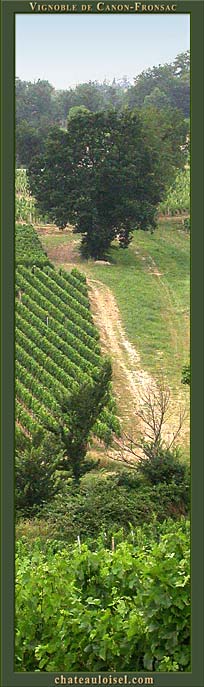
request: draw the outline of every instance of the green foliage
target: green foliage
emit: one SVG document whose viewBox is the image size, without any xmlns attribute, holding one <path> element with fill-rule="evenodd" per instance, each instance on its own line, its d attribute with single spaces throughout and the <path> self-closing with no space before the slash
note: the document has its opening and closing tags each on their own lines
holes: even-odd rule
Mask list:
<svg viewBox="0 0 204 687">
<path fill-rule="evenodd" d="M 110 544 L 112 534 L 117 532 L 122 527 L 125 533 L 129 532 L 130 522 L 133 527 L 152 522 L 154 515 L 159 523 L 169 517 L 178 518 L 181 514 L 187 515 L 189 511 L 189 482 L 187 478 L 177 483 L 175 478 L 169 478 L 167 482 L 161 480 L 153 484 L 145 478 L 137 471 L 130 472 L 126 470 L 108 477 L 98 470 L 84 476 L 77 487 L 66 481 L 64 487 L 54 500 L 44 508 L 41 517 L 45 517 L 50 524 L 50 536 L 65 542 L 73 542 L 79 534 L 83 541 L 89 540 L 94 542 L 97 537 L 106 533 L 107 540 Z"/>
<path fill-rule="evenodd" d="M 26 169 L 19 168 L 21 169 L 16 169 L 15 176 L 15 187 L 16 193 L 22 196 L 23 195 L 28 196 L 30 195 L 30 191 L 26 172 Z"/>
<path fill-rule="evenodd" d="M 17 450 L 15 460 L 15 502 L 17 511 L 21 511 L 26 516 L 37 513 L 39 507 L 52 500 L 55 495 L 60 489 L 60 485 L 57 481 L 56 468 L 60 461 L 59 448 L 55 441 L 50 437 L 45 437 L 39 447 L 30 445 L 22 450 Z"/>
<path fill-rule="evenodd" d="M 158 527 L 140 528 L 133 532 L 134 542 L 127 539 L 118 543 L 114 552 L 105 548 L 100 540 L 92 552 L 86 544 L 63 547 L 38 541 L 30 546 L 18 541 L 16 550 L 16 671 L 59 671 L 139 670 L 161 670 L 166 666 L 178 670 L 189 670 L 190 664 L 189 637 L 190 628 L 189 539 L 189 524 L 182 520 L 174 526 L 171 520 Z"/>
<path fill-rule="evenodd" d="M 144 666 L 146 670 L 164 671 L 166 670 L 190 671 L 190 654 L 189 650 L 190 632 L 190 557 L 189 546 L 190 528 L 187 521 L 182 528 L 177 525 L 173 526 L 161 536 L 159 543 L 153 544 L 151 554 L 146 556 L 143 569 L 143 582 L 138 592 L 138 603 L 143 610 L 143 617 L 146 623 L 147 629 L 146 643 L 147 647 L 144 658 Z"/>
<path fill-rule="evenodd" d="M 168 109 L 170 105 L 170 102 L 165 92 L 160 90 L 159 86 L 155 86 L 150 94 L 145 96 L 143 104 L 143 107 L 150 106 L 154 106 L 158 108 L 159 109 Z"/>
<path fill-rule="evenodd" d="M 88 467 L 85 458 L 87 451 L 90 434 L 94 429 L 95 424 L 103 409 L 107 405 L 109 398 L 111 374 L 112 376 L 111 364 L 109 360 L 104 360 L 103 364 L 94 379 L 82 384 L 77 388 L 73 390 L 72 394 L 63 398 L 59 404 L 59 413 L 57 419 L 57 426 L 47 424 L 47 429 L 59 437 L 64 450 L 64 457 L 60 467 L 65 470 L 71 468 L 72 474 L 77 481 Z"/>
<path fill-rule="evenodd" d="M 49 265 L 50 263 L 48 257 L 43 249 L 37 234 L 32 226 L 23 224 L 23 225 L 17 223 L 15 229 L 15 257 L 17 265 L 33 266 L 31 265 L 40 266 Z"/>
<path fill-rule="evenodd" d="M 152 67 L 145 70 L 135 78 L 134 85 L 129 88 L 127 92 L 127 100 L 131 108 L 136 107 L 142 108 L 145 103 L 149 102 L 153 103 L 160 108 L 164 108 L 169 107 L 180 110 L 185 118 L 189 118 L 190 104 L 190 58 L 189 51 L 178 55 L 172 63 Z"/>
<path fill-rule="evenodd" d="M 16 162 L 17 166 L 22 165 L 25 167 L 27 167 L 31 160 L 33 156 L 40 152 L 43 146 L 43 137 L 36 128 L 29 124 L 29 121 L 23 120 L 17 124 L 16 129 Z"/>
<path fill-rule="evenodd" d="M 105 402 L 105 370 L 106 362 L 103 363 L 98 342 L 99 334 L 93 323 L 85 277 L 76 269 L 70 275 L 62 270 L 58 273 L 50 264 L 33 227 L 16 225 L 16 261 L 18 266 L 15 273 L 16 294 L 16 418 L 19 425 L 17 429 L 29 434 L 30 438 L 41 428 L 47 428 L 58 434 L 59 443 L 63 439 L 63 445 L 69 444 L 69 454 L 75 452 L 75 461 L 71 464 L 76 466 L 77 459 L 85 468 L 84 453 L 86 443 L 82 428 L 82 417 L 87 429 L 90 424 L 94 432 L 109 444 L 112 432 L 119 432 L 119 423 L 116 419 L 111 403 L 110 385 L 107 384 L 107 393 Z M 76 404 L 81 410 L 77 414 L 82 440 L 76 443 L 76 418 L 70 408 Z M 86 413 L 90 409 L 90 418 L 85 418 L 81 400 L 86 398 Z M 103 405 L 97 398 L 96 384 L 104 399 Z M 66 398 L 67 405 L 67 415 L 62 409 L 62 401 Z M 67 434 L 70 422 L 69 442 Z M 104 388 L 102 393 L 102 377 L 104 384 Z M 75 422 L 75 433 L 73 428 Z M 74 432 L 75 440 L 73 445 Z"/>
<path fill-rule="evenodd" d="M 150 522 L 152 518 L 152 495 L 148 488 L 144 488 L 137 492 L 131 493 L 123 486 L 118 487 L 114 480 L 110 479 L 106 481 L 105 476 L 101 482 L 99 475 L 97 481 L 94 485 L 94 488 L 81 484 L 80 488 L 76 493 L 70 488 L 58 495 L 55 500 L 50 506 L 46 508 L 46 515 L 50 522 L 50 529 L 54 534 L 55 538 L 67 542 L 75 540 L 77 534 L 81 536 L 82 541 L 86 541 L 87 538 L 94 541 L 100 534 L 105 532 L 110 544 L 111 533 L 116 533 L 122 527 L 128 533 L 130 521 L 134 526 L 145 522 Z"/>
<path fill-rule="evenodd" d="M 69 125 L 69 123 L 73 117 L 74 118 L 76 115 L 81 114 L 88 114 L 89 112 L 89 111 L 84 105 L 80 105 L 78 106 L 74 106 L 71 108 L 70 109 L 68 114 L 67 121 L 68 127 Z"/>
<path fill-rule="evenodd" d="M 159 184 L 160 198 L 159 196 L 158 207 L 163 200 L 169 187 L 175 183 L 175 178 L 180 169 L 182 170 L 186 162 L 186 153 L 185 151 L 186 139 L 189 129 L 187 121 L 182 116 L 181 112 L 170 107 L 166 109 L 161 109 L 151 102 L 146 103 L 141 112 L 143 127 L 143 134 L 145 142 L 153 159 L 154 171 Z"/>
<path fill-rule="evenodd" d="M 186 212 L 190 212 L 190 168 L 185 168 L 184 170 L 180 170 L 177 175 L 173 184 L 168 191 L 167 195 L 164 201 L 160 202 L 159 210 L 164 214 L 173 215 Z M 190 221 L 188 217 L 184 221 L 184 228 L 189 231 L 190 225 Z"/>
<path fill-rule="evenodd" d="M 18 78 L 16 78 L 16 122 L 18 126 L 22 124 L 22 128 L 25 123 L 29 124 L 35 130 L 43 130 L 52 124 L 53 124 L 57 115 L 57 108 L 55 105 L 55 90 L 51 84 L 46 80 L 39 79 L 33 83 L 31 82 L 22 81 Z"/>
<path fill-rule="evenodd" d="M 189 117 L 190 99 L 190 61 L 188 51 L 177 56 L 173 63 L 162 65 L 148 69 L 135 77 L 133 85 L 129 83 L 127 77 L 109 82 L 105 80 L 101 83 L 95 81 L 79 84 L 74 88 L 57 91 L 46 80 L 39 80 L 34 83 L 23 81 L 16 79 L 16 118 L 17 126 L 21 126 L 21 130 L 23 135 L 22 122 L 32 129 L 32 135 L 37 132 L 46 132 L 49 127 L 56 123 L 65 128 L 67 116 L 72 108 L 79 107 L 84 107 L 93 112 L 98 112 L 102 110 L 121 110 L 125 107 L 134 108 L 143 106 L 146 99 L 150 98 L 160 109 L 169 106 L 173 108 L 179 108 L 185 117 Z M 18 154 L 20 163 L 22 165 L 21 150 L 18 145 Z"/>
<path fill-rule="evenodd" d="M 48 127 L 52 126 L 57 123 L 62 127 L 66 128 L 67 118 L 70 112 L 76 108 L 82 108 L 94 112 L 118 108 L 121 109 L 125 100 L 125 95 L 129 85 L 127 78 L 116 81 L 115 78 L 111 84 L 105 80 L 102 84 L 96 81 L 87 83 L 77 84 L 75 88 L 57 91 L 46 81 L 39 80 L 34 83 L 22 81 L 18 78 L 16 80 L 16 119 L 19 141 L 17 139 L 17 155 L 19 163 L 23 165 L 24 153 L 24 147 L 22 144 L 22 155 L 19 143 L 24 144 L 25 140 L 25 135 L 30 129 L 31 137 L 30 148 L 31 146 L 34 133 L 37 135 L 36 143 L 39 143 L 39 138 L 42 132 L 47 133 Z"/>
<path fill-rule="evenodd" d="M 138 463 L 138 470 L 151 484 L 168 483 L 175 480 L 176 484 L 183 484 L 188 480 L 189 482 L 189 475 L 187 465 L 179 460 L 179 453 L 177 449 L 169 449 L 164 447 L 160 444 L 155 446 L 155 443 L 150 444 L 144 443 L 144 451 L 145 455 Z"/>
<path fill-rule="evenodd" d="M 26 169 L 16 169 L 15 188 L 16 195 L 15 198 L 15 218 L 17 222 L 21 222 L 29 224 L 39 222 L 46 221 L 46 217 L 41 216 L 37 209 L 35 199 L 32 197 L 29 186 L 26 171 Z M 35 149 L 35 155 L 36 153 L 36 147 Z"/>
<path fill-rule="evenodd" d="M 80 281 L 84 283 L 86 283 L 86 279 L 85 275 L 76 268 L 73 268 L 72 271 L 72 275 L 74 276 Z"/>
<path fill-rule="evenodd" d="M 121 247 L 128 247 L 134 229 L 153 230 L 155 226 L 155 216 L 156 208 L 163 194 L 172 166 L 178 164 L 181 158 L 180 145 L 183 141 L 185 127 L 180 116 L 167 113 L 158 127 L 158 110 L 153 117 L 145 109 L 145 115 L 151 124 L 154 135 L 150 132 L 148 127 L 138 113 L 126 111 L 120 114 L 116 112 L 79 114 L 70 120 L 67 133 L 56 128 L 51 133 L 45 145 L 45 154 L 32 160 L 28 171 L 31 188 L 41 210 L 49 213 L 51 219 L 62 229 L 69 222 L 75 226 L 74 231 L 83 235 L 81 249 L 83 255 L 98 258 L 104 257 L 113 239 L 117 237 Z M 155 131 L 159 130 L 161 140 L 158 146 L 158 136 Z M 168 141 L 164 144 L 163 140 L 167 134 Z M 161 165 L 161 150 L 163 156 Z"/>
</svg>

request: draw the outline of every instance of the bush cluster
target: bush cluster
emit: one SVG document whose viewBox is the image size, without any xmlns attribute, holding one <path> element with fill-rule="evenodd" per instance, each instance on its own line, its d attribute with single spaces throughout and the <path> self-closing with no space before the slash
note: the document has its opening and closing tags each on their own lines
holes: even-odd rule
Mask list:
<svg viewBox="0 0 204 687">
<path fill-rule="evenodd" d="M 29 516 L 37 514 L 39 519 L 46 519 L 50 527 L 50 537 L 65 542 L 74 542 L 79 535 L 84 542 L 88 539 L 95 540 L 102 533 L 110 540 L 112 535 L 122 527 L 125 534 L 129 532 L 130 522 L 133 527 L 152 522 L 153 513 L 160 523 L 168 517 L 178 518 L 182 515 L 187 515 L 189 511 L 189 473 L 188 468 L 169 452 L 163 455 L 161 451 L 159 455 L 147 458 L 139 464 L 137 471 L 124 470 L 108 475 L 99 470 L 86 475 L 76 485 L 71 478 L 67 479 L 66 473 L 48 473 L 45 463 L 37 463 L 38 472 L 37 479 L 33 479 L 33 472 L 31 468 L 25 474 L 25 480 L 31 479 L 30 487 L 24 483 L 24 489 L 17 489 L 16 505 L 20 515 Z M 35 497 L 36 501 L 29 510 L 29 499 Z M 19 467 L 17 463 L 17 488 L 19 485 Z M 46 498 L 45 485 L 46 475 L 48 480 Z M 27 496 L 27 506 L 25 502 Z M 46 536 L 48 535 L 46 526 Z"/>
</svg>

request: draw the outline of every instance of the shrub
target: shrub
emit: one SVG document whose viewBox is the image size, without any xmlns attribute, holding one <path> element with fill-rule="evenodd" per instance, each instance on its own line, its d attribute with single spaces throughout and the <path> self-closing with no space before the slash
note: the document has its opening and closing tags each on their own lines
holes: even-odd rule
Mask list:
<svg viewBox="0 0 204 687">
<path fill-rule="evenodd" d="M 148 488 L 144 489 L 142 494 L 134 492 L 130 494 L 125 487 L 117 487 L 114 480 L 104 480 L 95 485 L 94 489 L 80 485 L 80 489 L 69 488 L 60 493 L 55 497 L 54 502 L 46 507 L 43 512 L 47 514 L 53 531 L 54 529 L 55 538 L 59 538 L 65 541 L 74 541 L 79 534 L 83 541 L 90 538 L 94 540 L 98 537 L 101 532 L 105 532 L 109 542 L 113 533 L 116 533 L 122 526 L 125 532 L 129 531 L 129 523 L 139 524 L 145 521 L 150 522 L 152 515 L 152 501 L 150 492 Z"/>
<path fill-rule="evenodd" d="M 144 479 L 135 475 L 116 475 L 106 478 L 98 474 L 97 481 L 82 480 L 78 488 L 67 484 L 56 496 L 52 502 L 43 508 L 42 517 L 49 519 L 51 536 L 64 542 L 73 542 L 79 534 L 82 541 L 92 540 L 94 542 L 100 534 L 106 533 L 107 546 L 110 544 L 112 535 L 117 533 L 122 527 L 126 536 L 130 530 L 130 523 L 133 528 L 152 521 L 154 515 L 160 523 L 170 516 L 177 519 L 181 514 L 187 515 L 189 508 L 189 490 L 184 482 L 176 483 L 175 479 L 165 483 L 151 484 L 145 483 Z"/>
<path fill-rule="evenodd" d="M 188 468 L 180 459 L 178 449 L 172 449 L 164 448 L 159 444 L 156 448 L 154 444 L 145 444 L 144 447 L 145 457 L 138 462 L 138 470 L 147 480 L 151 484 L 158 484 L 162 482 L 168 483 L 174 480 L 178 486 L 178 484 L 185 484 L 189 486 L 189 472 Z"/>
<path fill-rule="evenodd" d="M 60 488 L 60 482 L 57 478 L 56 467 L 59 462 L 59 455 L 52 459 L 52 450 L 54 451 L 53 441 L 51 438 L 50 445 L 46 445 L 46 440 L 41 446 L 32 446 L 32 444 L 24 448 L 23 452 L 17 451 L 15 462 L 15 497 L 16 509 L 26 516 L 37 512 L 39 508 L 46 502 L 51 501 Z"/>
</svg>

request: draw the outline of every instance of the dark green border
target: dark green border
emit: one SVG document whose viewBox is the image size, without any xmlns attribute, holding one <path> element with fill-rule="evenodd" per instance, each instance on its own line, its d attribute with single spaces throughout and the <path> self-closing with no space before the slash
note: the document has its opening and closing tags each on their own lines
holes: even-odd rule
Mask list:
<svg viewBox="0 0 204 687">
<path fill-rule="evenodd" d="M 2 176 L 1 269 L 1 314 L 1 330 L 2 372 L 1 376 L 2 406 L 1 419 L 2 423 L 1 444 L 2 457 L 1 494 L 2 536 L 1 540 L 2 598 L 1 610 L 2 654 L 2 670 L 1 687 L 29 687 L 33 685 L 41 687 L 54 685 L 54 677 L 60 673 L 13 673 L 14 641 L 14 474 L 13 466 L 14 446 L 14 228 L 14 57 L 14 13 L 32 13 L 28 0 L 2 0 L 1 9 L 1 53 L 2 145 L 1 166 Z M 192 209 L 191 270 L 191 347 L 192 369 L 191 410 L 192 484 L 192 570 L 193 574 L 192 649 L 192 673 L 152 673 L 155 686 L 194 687 L 204 687 L 203 654 L 204 639 L 203 628 L 203 559 L 201 551 L 203 543 L 203 425 L 203 299 L 203 127 L 204 116 L 203 109 L 203 48 L 204 0 L 180 0 L 176 4 L 178 13 L 191 13 L 191 118 L 192 186 L 191 191 Z M 96 13 L 96 1 L 88 0 L 93 7 L 93 12 Z"/>
</svg>

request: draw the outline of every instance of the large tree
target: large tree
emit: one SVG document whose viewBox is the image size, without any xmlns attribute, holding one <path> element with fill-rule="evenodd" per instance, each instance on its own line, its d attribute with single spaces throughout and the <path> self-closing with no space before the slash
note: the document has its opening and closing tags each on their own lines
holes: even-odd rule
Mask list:
<svg viewBox="0 0 204 687">
<path fill-rule="evenodd" d="M 49 214 L 51 219 L 62 229 L 68 222 L 72 224 L 75 232 L 82 234 L 82 251 L 84 256 L 98 258 L 104 257 L 112 241 L 117 237 L 121 246 L 126 247 L 130 241 L 133 229 L 153 230 L 155 226 L 155 214 L 157 206 L 163 195 L 173 162 L 170 158 L 170 150 L 174 151 L 174 164 L 176 164 L 175 145 L 175 136 L 177 132 L 176 147 L 179 151 L 179 142 L 183 143 L 183 133 L 180 121 L 178 126 L 175 116 L 173 127 L 168 117 L 163 126 L 163 139 L 162 150 L 155 145 L 151 146 L 151 140 L 144 128 L 142 118 L 138 113 L 127 110 L 122 113 L 113 111 L 109 112 L 92 113 L 80 112 L 70 119 L 67 133 L 56 128 L 52 130 L 45 144 L 45 152 L 31 161 L 28 171 L 31 189 L 39 204 L 41 210 Z M 164 159 L 168 140 L 168 163 L 165 170 Z M 162 176 L 159 156 L 163 156 Z M 178 155 L 180 161 L 180 151 Z"/>
</svg>

